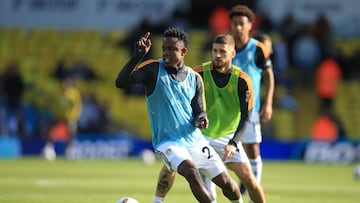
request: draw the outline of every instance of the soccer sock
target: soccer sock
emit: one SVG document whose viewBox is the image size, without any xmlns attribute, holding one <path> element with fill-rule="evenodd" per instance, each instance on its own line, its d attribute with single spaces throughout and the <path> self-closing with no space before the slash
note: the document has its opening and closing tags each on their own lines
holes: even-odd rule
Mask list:
<svg viewBox="0 0 360 203">
<path fill-rule="evenodd" d="M 163 203 L 164 199 L 163 197 L 155 196 L 154 199 L 154 203 Z"/>
<path fill-rule="evenodd" d="M 54 149 L 54 144 L 50 142 L 47 142 L 45 146 L 45 148 L 50 149 Z"/>
<path fill-rule="evenodd" d="M 48 142 L 43 149 L 43 154 L 45 158 L 49 161 L 54 161 L 56 158 L 56 153 L 53 143 L 49 142 Z"/>
<path fill-rule="evenodd" d="M 253 172 L 256 178 L 259 183 L 261 182 L 262 172 L 262 167 L 263 165 L 261 156 L 259 156 L 255 159 L 249 159 L 251 166 Z"/>
<path fill-rule="evenodd" d="M 206 186 L 210 191 L 215 199 L 217 198 L 216 187 L 216 185 L 208 178 L 204 176 L 202 176 L 202 178 Z"/>
<path fill-rule="evenodd" d="M 239 200 L 230 200 L 231 203 L 243 203 L 243 200 L 241 196 Z"/>
</svg>

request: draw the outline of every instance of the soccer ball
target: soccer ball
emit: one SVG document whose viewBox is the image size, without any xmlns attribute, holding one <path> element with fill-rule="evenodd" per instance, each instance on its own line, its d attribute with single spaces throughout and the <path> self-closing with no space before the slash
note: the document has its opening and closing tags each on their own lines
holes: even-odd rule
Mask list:
<svg viewBox="0 0 360 203">
<path fill-rule="evenodd" d="M 139 203 L 136 199 L 129 197 L 124 197 L 122 198 L 115 203 Z"/>
<path fill-rule="evenodd" d="M 42 153 L 43 153 L 44 158 L 48 161 L 52 161 L 51 162 L 56 160 L 56 153 L 54 148 L 52 144 L 46 144 L 44 148 Z"/>
<path fill-rule="evenodd" d="M 356 180 L 360 180 L 360 164 L 359 164 L 357 165 L 356 165 L 353 171 L 353 175 Z"/>
<path fill-rule="evenodd" d="M 148 149 L 143 149 L 145 150 L 142 150 L 140 155 L 141 157 L 141 158 L 145 164 L 149 165 L 154 164 L 155 160 L 156 162 L 156 156 L 155 158 L 154 152 Z"/>
</svg>

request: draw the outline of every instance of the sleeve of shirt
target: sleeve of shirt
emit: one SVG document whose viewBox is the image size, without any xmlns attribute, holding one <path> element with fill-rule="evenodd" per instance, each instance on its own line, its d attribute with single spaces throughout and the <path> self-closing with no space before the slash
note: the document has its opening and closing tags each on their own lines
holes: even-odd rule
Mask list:
<svg viewBox="0 0 360 203">
<path fill-rule="evenodd" d="M 258 42 L 257 47 L 255 53 L 255 62 L 257 66 L 264 70 L 268 68 L 272 68 L 273 67 L 272 62 L 270 58 L 270 56 L 268 52 L 264 46 L 264 44 L 260 42 Z"/>
<path fill-rule="evenodd" d="M 233 141 L 234 139 L 235 143 L 239 143 L 240 142 L 240 138 L 249 122 L 248 123 L 250 113 L 252 109 L 253 99 L 252 92 L 252 84 L 250 79 L 245 73 L 241 73 L 239 78 L 238 85 L 238 93 L 240 104 L 241 117 L 237 128 L 234 134 Z"/>
<path fill-rule="evenodd" d="M 204 88 L 203 81 L 199 73 L 196 73 L 196 92 L 194 98 L 192 99 L 191 104 L 194 114 L 194 118 L 196 119 L 198 118 L 207 116 L 206 109 L 206 105 Z"/>
<path fill-rule="evenodd" d="M 142 60 L 143 56 L 142 54 L 136 54 L 128 61 L 118 74 L 116 78 L 115 83 L 116 87 L 121 88 L 125 88 L 132 84 L 134 84 L 137 82 L 139 82 L 134 78 L 133 77 L 135 76 L 131 76 L 133 71 L 139 62 Z"/>
<path fill-rule="evenodd" d="M 116 78 L 115 83 L 116 87 L 123 89 L 134 84 L 144 84 L 147 91 L 147 95 L 151 94 L 155 86 L 157 73 L 158 61 L 153 59 L 147 60 L 139 64 L 140 61 L 142 60 L 143 56 L 138 54 L 138 55 L 133 56 L 129 61 L 121 70 L 118 74 Z"/>
</svg>

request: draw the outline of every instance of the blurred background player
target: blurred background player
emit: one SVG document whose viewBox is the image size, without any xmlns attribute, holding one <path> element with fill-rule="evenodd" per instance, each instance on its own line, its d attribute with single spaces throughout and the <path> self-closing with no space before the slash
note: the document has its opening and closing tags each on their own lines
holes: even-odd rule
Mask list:
<svg viewBox="0 0 360 203">
<path fill-rule="evenodd" d="M 272 107 L 275 82 L 274 84 L 274 76 L 268 50 L 266 49 L 264 44 L 255 39 L 250 37 L 253 22 L 255 18 L 255 15 L 253 11 L 247 7 L 242 5 L 235 5 L 229 12 L 229 17 L 231 21 L 231 32 L 235 40 L 236 54 L 233 60 L 233 64 L 238 66 L 250 76 L 253 85 L 254 103 L 254 107 L 250 117 L 250 125 L 248 125 L 244 134 L 241 140 L 251 165 L 254 174 L 259 182 L 261 181 L 262 171 L 262 161 L 260 149 L 260 144 L 262 140 L 261 127 L 261 122 L 267 122 L 271 119 L 273 110 Z M 265 97 L 261 105 L 261 92 L 262 79 L 265 83 Z M 245 188 L 241 185 L 241 191 L 245 192 Z"/>
<path fill-rule="evenodd" d="M 78 121 L 80 117 L 82 110 L 83 107 L 82 96 L 79 90 L 74 86 L 74 82 L 72 78 L 66 78 L 62 83 L 63 88 L 64 92 L 65 100 L 64 99 L 66 109 L 65 112 L 65 117 L 69 131 L 69 138 L 67 139 L 66 148 L 66 153 L 65 151 L 66 156 L 70 156 L 72 147 L 72 143 L 74 138 L 74 136 L 76 136 L 78 128 Z"/>
<path fill-rule="evenodd" d="M 59 121 L 50 131 L 48 137 L 47 143 L 43 151 L 45 156 L 48 160 L 52 160 L 56 158 L 56 155 L 54 146 L 54 142 L 59 141 L 65 141 L 65 153 L 66 157 L 71 157 L 72 144 L 73 140 L 77 133 L 78 127 L 78 121 L 82 112 L 83 105 L 82 96 L 80 92 L 74 85 L 72 78 L 66 78 L 61 82 L 63 91 L 63 97 L 60 103 L 60 107 L 64 114 L 62 118 L 61 117 Z"/>
</svg>

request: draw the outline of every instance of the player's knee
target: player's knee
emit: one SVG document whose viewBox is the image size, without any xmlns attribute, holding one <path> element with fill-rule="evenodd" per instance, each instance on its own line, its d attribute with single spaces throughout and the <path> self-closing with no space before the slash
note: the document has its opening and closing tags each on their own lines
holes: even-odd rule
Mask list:
<svg viewBox="0 0 360 203">
<path fill-rule="evenodd" d="M 246 188 L 250 189 L 252 188 L 256 188 L 258 184 L 258 183 L 255 177 L 253 176 L 246 176 L 242 178 L 241 177 L 241 181 L 246 187 Z"/>
<path fill-rule="evenodd" d="M 223 185 L 222 189 L 222 193 L 229 199 L 232 200 L 236 200 L 240 198 L 240 196 L 239 187 L 235 184 L 230 181 L 231 182 L 227 182 Z"/>
<path fill-rule="evenodd" d="M 222 191 L 223 194 L 230 199 L 235 199 L 240 197 L 240 194 L 238 185 L 233 181 L 229 175 L 223 174 L 214 179 L 215 183 L 219 186 L 221 187 Z"/>
<path fill-rule="evenodd" d="M 200 179 L 200 175 L 197 174 L 199 173 L 198 170 L 195 168 L 196 167 L 190 164 L 181 164 L 178 168 L 178 173 L 183 176 L 188 180 L 195 180 Z"/>
</svg>

